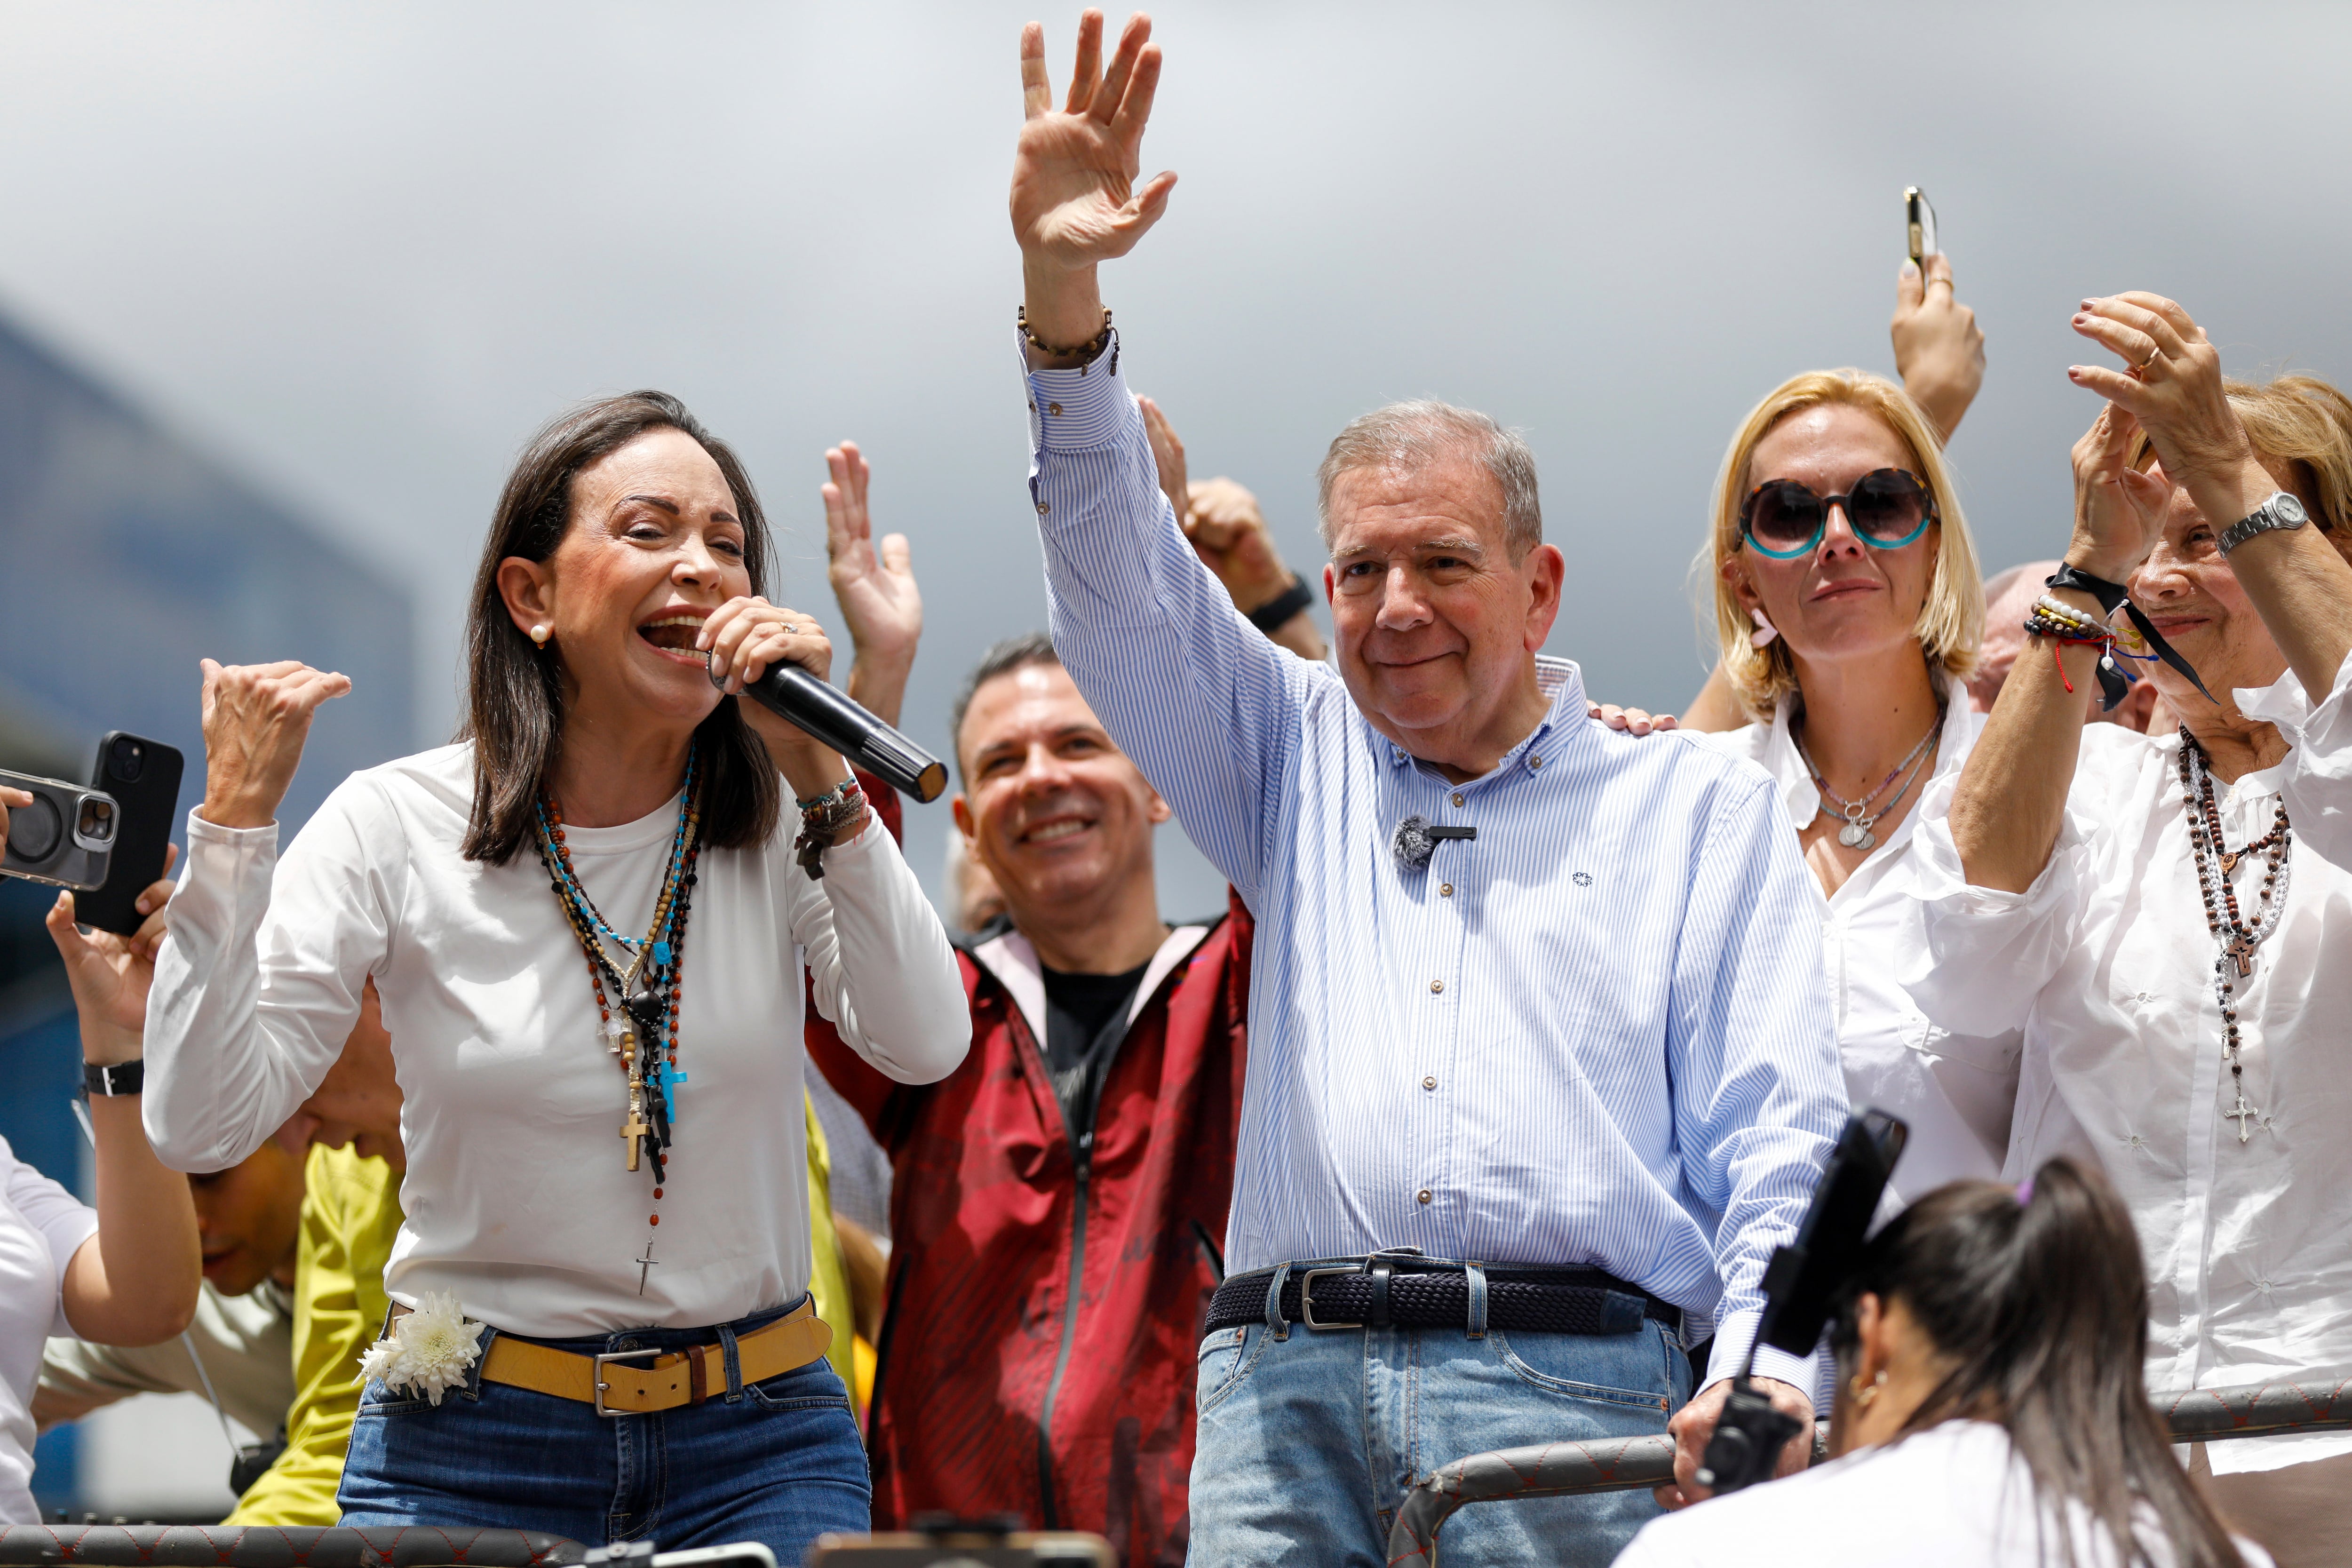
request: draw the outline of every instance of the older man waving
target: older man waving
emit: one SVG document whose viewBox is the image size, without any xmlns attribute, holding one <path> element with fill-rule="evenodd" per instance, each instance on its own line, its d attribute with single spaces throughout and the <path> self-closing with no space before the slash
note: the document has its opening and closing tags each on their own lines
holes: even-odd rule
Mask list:
<svg viewBox="0 0 2352 1568">
<path fill-rule="evenodd" d="M 1845 1108 L 1819 967 L 1813 897 L 1764 774 L 1670 737 L 1640 741 L 1590 721 L 1576 667 L 1535 656 L 1559 611 L 1563 556 L 1541 540 L 1533 462 L 1523 442 L 1482 416 L 1428 403 L 1380 410 L 1340 433 L 1320 474 L 1339 674 L 1277 651 L 1254 632 L 1198 560 L 1157 488 L 1152 453 L 1097 289 L 1096 264 L 1127 251 L 1163 211 L 1174 176 L 1134 184 L 1160 58 L 1139 16 L 1102 72 L 1100 15 L 1087 14 L 1066 108 L 1051 108 L 1041 28 L 1023 35 L 1026 102 L 1011 203 L 1024 260 L 1034 509 L 1044 535 L 1055 647 L 1089 702 L 1257 917 L 1251 1041 L 1227 1252 L 1235 1273 L 1213 1303 L 1200 1366 L 1192 1551 L 1216 1564 L 1381 1563 L 1384 1522 L 1412 1477 L 1465 1453 L 1522 1442 L 1658 1433 L 1690 1394 L 1685 1346 L 1714 1332 L 1713 1386 L 1753 1337 L 1763 1263 L 1797 1221 Z M 1447 1562 L 1608 1562 L 1656 1505 L 1620 1494 L 1469 1515 L 1447 1538 Z M 1808 1415 L 1806 1363 L 1769 1353 L 1759 1363 L 1791 1412 Z M 1691 1460 L 1722 1402 L 1715 1386 L 1675 1423 Z"/>
</svg>

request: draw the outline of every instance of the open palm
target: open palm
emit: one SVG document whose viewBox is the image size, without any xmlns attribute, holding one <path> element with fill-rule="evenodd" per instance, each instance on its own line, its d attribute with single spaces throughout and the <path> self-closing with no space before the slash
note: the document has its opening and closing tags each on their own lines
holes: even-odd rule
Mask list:
<svg viewBox="0 0 2352 1568">
<path fill-rule="evenodd" d="M 1160 52 L 1150 43 L 1150 19 L 1139 12 L 1128 22 L 1108 71 L 1100 73 L 1103 14 L 1090 9 L 1081 18 L 1074 74 L 1063 110 L 1053 109 L 1042 25 L 1032 23 L 1024 27 L 1020 49 L 1026 118 L 1018 140 L 1010 211 L 1016 237 L 1028 260 L 1074 271 L 1125 254 L 1161 215 L 1176 177 L 1166 172 L 1138 187 L 1140 142 L 1160 71 Z"/>
<path fill-rule="evenodd" d="M 2174 486 L 2159 468 L 2137 468 L 2128 460 L 2140 428 L 2130 413 L 2110 403 L 2074 447 L 2073 456 L 2076 488 L 2075 546 L 2119 583 L 2150 552 L 2162 535 Z"/>
</svg>

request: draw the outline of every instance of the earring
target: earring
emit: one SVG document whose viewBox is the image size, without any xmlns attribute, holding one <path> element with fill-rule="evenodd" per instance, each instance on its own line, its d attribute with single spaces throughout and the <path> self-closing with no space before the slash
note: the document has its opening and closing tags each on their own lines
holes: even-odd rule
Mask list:
<svg viewBox="0 0 2352 1568">
<path fill-rule="evenodd" d="M 1751 609 L 1750 615 L 1758 629 L 1749 636 L 1752 648 L 1762 650 L 1780 636 L 1779 632 L 1767 619 L 1760 609 Z"/>
<path fill-rule="evenodd" d="M 1865 1385 L 1858 1373 L 1849 1382 L 1849 1388 L 1855 1404 L 1866 1409 L 1879 1394 L 1887 1374 L 1885 1369 L 1881 1369 L 1874 1379 Z"/>
<path fill-rule="evenodd" d="M 534 643 L 543 647 L 548 641 L 551 633 L 551 628 L 549 624 L 543 622 L 532 626 L 529 635 Z"/>
</svg>

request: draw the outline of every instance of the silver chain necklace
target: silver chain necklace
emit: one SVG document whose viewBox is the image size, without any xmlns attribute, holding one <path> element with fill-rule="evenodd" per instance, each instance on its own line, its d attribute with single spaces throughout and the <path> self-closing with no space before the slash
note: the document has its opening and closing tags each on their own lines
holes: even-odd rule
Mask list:
<svg viewBox="0 0 2352 1568">
<path fill-rule="evenodd" d="M 1875 847 L 1874 825 L 1901 801 L 1925 763 L 1926 753 L 1940 733 L 1947 710 L 1939 703 L 1937 718 L 1907 755 L 1898 763 L 1880 784 L 1859 800 L 1847 800 L 1832 789 L 1808 753 L 1792 722 L 1791 738 L 1825 807 L 1832 804 L 1845 821 L 1837 832 L 1838 842 L 1848 847 L 1866 850 Z M 1909 769 L 1901 787 L 1875 812 L 1869 810 L 1872 803 Z"/>
</svg>

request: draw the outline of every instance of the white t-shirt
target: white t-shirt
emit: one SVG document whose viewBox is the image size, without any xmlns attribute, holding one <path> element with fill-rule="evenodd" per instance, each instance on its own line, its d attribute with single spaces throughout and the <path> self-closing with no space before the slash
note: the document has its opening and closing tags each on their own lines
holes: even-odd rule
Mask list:
<svg viewBox="0 0 2352 1568">
<path fill-rule="evenodd" d="M 29 1410 L 47 1337 L 73 1333 L 65 1315 L 61 1289 L 67 1265 L 80 1246 L 97 1233 L 98 1216 L 58 1184 L 17 1160 L 5 1139 L 0 1139 L 0 1524 L 38 1523 L 38 1514 L 29 1489 L 36 1430 Z"/>
<path fill-rule="evenodd" d="M 580 1336 L 637 1326 L 702 1327 L 797 1300 L 810 1278 L 801 1038 L 804 963 L 819 1009 L 875 1068 L 899 1082 L 934 1082 L 959 1065 L 970 1042 L 970 1013 L 952 951 L 929 902 L 880 823 L 824 854 L 823 879 L 812 882 L 793 857 L 789 824 L 765 849 L 704 850 L 685 937 L 674 1147 L 663 1198 L 655 1202 L 653 1168 L 625 1169 L 624 1071 L 603 1035 L 583 954 L 532 847 L 497 868 L 460 857 L 473 791 L 470 746 L 442 748 L 354 774 L 331 795 L 278 861 L 276 827 L 229 831 L 190 816 L 188 856 L 148 1006 L 144 1119 L 164 1161 L 194 1172 L 226 1168 L 257 1147 L 321 1081 L 355 1024 L 364 979 L 376 978 L 404 1099 L 404 1219 L 386 1275 L 390 1295 L 412 1306 L 425 1290 L 450 1290 L 469 1316 L 526 1336 Z M 565 829 L 574 872 L 613 928 L 642 933 L 653 915 L 678 815 L 675 802 L 621 827 Z"/>
<path fill-rule="evenodd" d="M 2055 1510 L 2037 1509 L 2030 1473 L 1999 1425 L 1955 1419 L 1907 1437 L 1654 1520 L 1644 1527 L 1616 1561 L 1615 1568 L 1774 1568 L 1835 1564 L 1839 1568 L 2042 1568 L 2064 1563 L 2065 1532 L 2071 1531 L 2076 1568 L 2117 1568 L 2113 1539 L 2077 1508 L 2063 1528 Z M 2272 1568 L 2272 1559 L 2260 1547 L 2238 1540 L 2248 1568 Z M 2168 1545 L 2151 1535 L 2147 1544 L 2157 1568 L 2168 1568 L 2175 1560 Z"/>
</svg>

